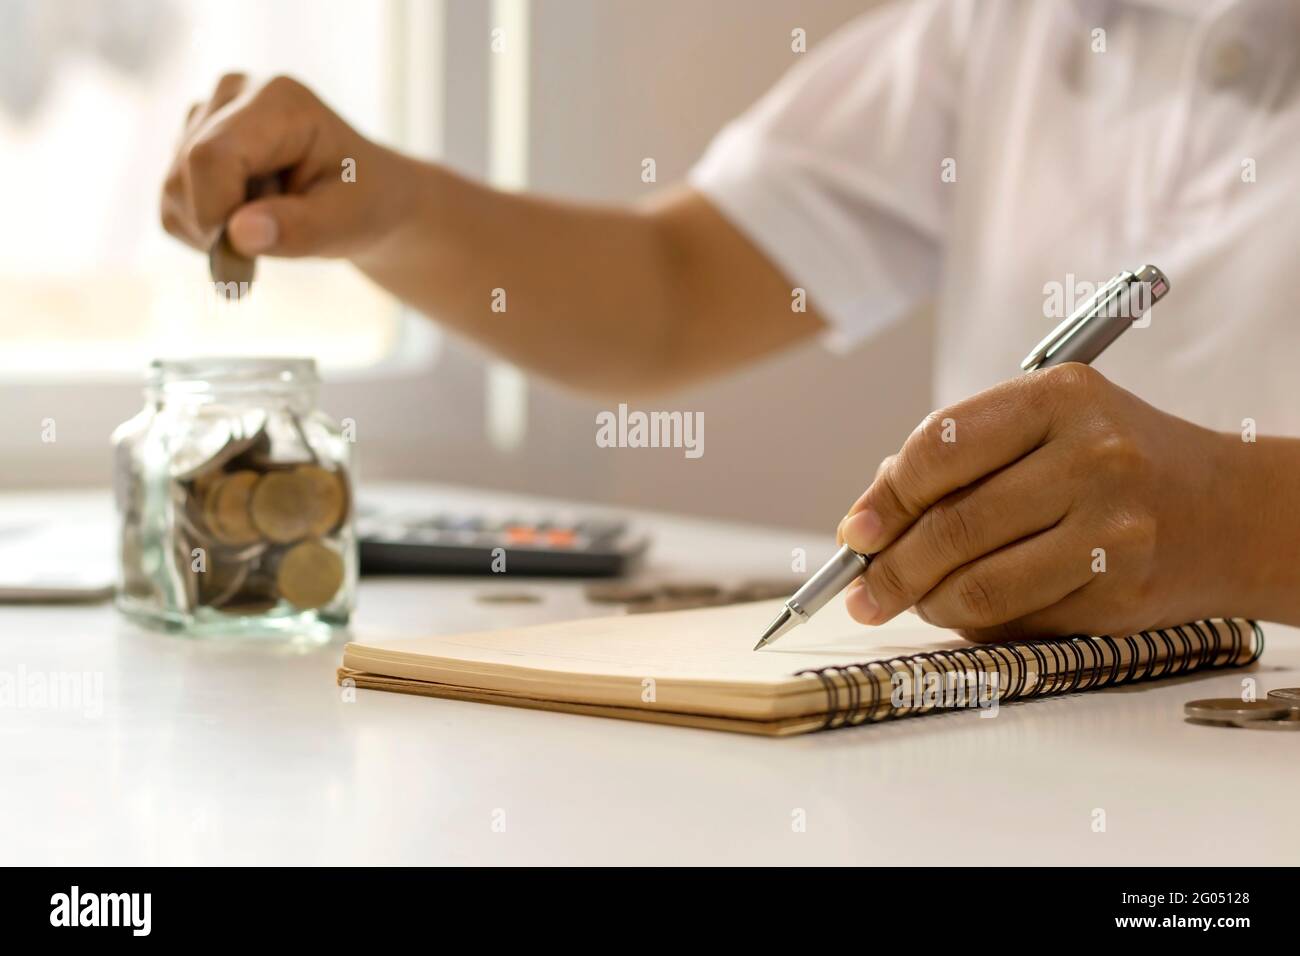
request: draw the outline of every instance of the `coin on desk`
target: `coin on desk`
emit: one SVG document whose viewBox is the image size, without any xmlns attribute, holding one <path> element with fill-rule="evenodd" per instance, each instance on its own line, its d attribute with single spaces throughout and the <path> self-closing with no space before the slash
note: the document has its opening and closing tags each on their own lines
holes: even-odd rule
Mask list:
<svg viewBox="0 0 1300 956">
<path fill-rule="evenodd" d="M 691 597 L 671 597 L 664 595 L 659 595 L 650 600 L 629 604 L 627 608 L 627 614 L 655 613 L 682 610 L 688 610 L 718 606 L 728 602 L 724 595 L 714 595 Z"/>
<path fill-rule="evenodd" d="M 1233 724 L 1266 720 L 1277 720 L 1289 716 L 1291 708 L 1279 701 L 1258 700 L 1254 701 L 1244 701 L 1238 698 L 1198 699 L 1185 704 L 1184 712 L 1187 717 L 1201 720 Z"/>
<path fill-rule="evenodd" d="M 722 589 L 718 584 L 703 581 L 676 581 L 663 583 L 659 589 L 661 598 L 692 600 L 714 598 L 721 594 Z"/>
<path fill-rule="evenodd" d="M 1267 695 L 1268 699 L 1284 702 L 1292 706 L 1300 706 L 1300 688 L 1281 688 L 1268 691 Z"/>
<path fill-rule="evenodd" d="M 623 583 L 592 584 L 585 589 L 585 595 L 588 600 L 594 603 L 611 604 L 631 604 L 652 600 L 656 595 L 656 591 L 652 586 Z"/>
<path fill-rule="evenodd" d="M 1237 722 L 1236 726 L 1254 730 L 1300 731 L 1300 716 L 1293 716 L 1276 719 L 1241 721 Z"/>
<path fill-rule="evenodd" d="M 516 591 L 490 591 L 477 594 L 476 599 L 479 603 L 492 604 L 530 604 L 542 602 L 542 596 L 536 592 Z"/>
</svg>

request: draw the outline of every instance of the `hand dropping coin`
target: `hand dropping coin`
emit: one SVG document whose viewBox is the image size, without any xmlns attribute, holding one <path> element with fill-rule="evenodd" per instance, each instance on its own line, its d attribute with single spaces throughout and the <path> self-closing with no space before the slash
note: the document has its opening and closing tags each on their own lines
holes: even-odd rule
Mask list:
<svg viewBox="0 0 1300 956">
<path fill-rule="evenodd" d="M 256 270 L 255 259 L 241 255 L 230 242 L 227 229 L 223 226 L 219 236 L 210 249 L 209 254 L 210 274 L 217 294 L 229 301 L 238 300 L 246 294 L 254 279 Z M 260 198 L 279 194 L 283 190 L 278 175 L 271 175 L 250 179 L 246 188 L 246 202 L 251 202 Z"/>
</svg>

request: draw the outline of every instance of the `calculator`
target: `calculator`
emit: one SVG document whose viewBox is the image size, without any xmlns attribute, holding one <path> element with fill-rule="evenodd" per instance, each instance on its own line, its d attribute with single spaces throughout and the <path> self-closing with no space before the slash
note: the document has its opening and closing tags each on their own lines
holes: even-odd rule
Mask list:
<svg viewBox="0 0 1300 956">
<path fill-rule="evenodd" d="M 645 553 L 650 539 L 622 520 L 609 518 L 548 516 L 533 517 L 511 516 L 502 518 L 481 514 L 382 512 L 359 507 L 357 518 L 361 575 L 438 575 L 449 574 L 486 575 L 503 570 L 511 575 L 593 577 L 613 577 L 628 573 Z"/>
</svg>

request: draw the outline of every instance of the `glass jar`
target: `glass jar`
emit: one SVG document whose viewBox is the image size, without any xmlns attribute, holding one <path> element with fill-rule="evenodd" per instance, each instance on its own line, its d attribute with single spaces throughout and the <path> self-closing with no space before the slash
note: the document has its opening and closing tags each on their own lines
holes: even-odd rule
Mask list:
<svg viewBox="0 0 1300 956">
<path fill-rule="evenodd" d="M 317 372 L 311 359 L 206 358 L 156 361 L 151 365 L 144 410 L 114 431 L 115 493 L 120 524 L 120 572 L 116 605 L 127 617 L 144 625 L 198 635 L 277 635 L 309 640 L 327 639 L 330 627 L 346 623 L 354 606 L 358 563 L 353 517 L 352 436 L 316 408 Z"/>
</svg>

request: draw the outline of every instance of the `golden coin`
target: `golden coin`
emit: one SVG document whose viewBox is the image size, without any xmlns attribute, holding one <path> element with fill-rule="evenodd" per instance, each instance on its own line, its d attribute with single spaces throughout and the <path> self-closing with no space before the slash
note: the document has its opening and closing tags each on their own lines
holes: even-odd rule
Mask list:
<svg viewBox="0 0 1300 956">
<path fill-rule="evenodd" d="M 276 575 L 276 582 L 280 596 L 301 610 L 322 607 L 333 598 L 343 583 L 344 571 L 343 559 L 338 553 L 318 540 L 311 539 L 297 544 L 285 553 L 279 564 Z"/>
<path fill-rule="evenodd" d="M 309 535 L 313 521 L 313 508 L 308 500 L 307 483 L 297 475 L 298 469 L 291 471 L 278 471 L 263 475 L 253 491 L 250 506 L 253 524 L 270 541 L 283 544 L 298 540 Z"/>
<path fill-rule="evenodd" d="M 310 536 L 321 537 L 333 531 L 344 519 L 346 498 L 344 480 L 340 474 L 316 465 L 303 465 L 294 469 L 294 477 L 300 483 L 302 502 L 307 511 L 307 529 Z"/>
<path fill-rule="evenodd" d="M 220 543 L 230 546 L 242 546 L 256 543 L 259 538 L 259 530 L 252 520 L 250 502 L 261 477 L 254 471 L 240 471 L 224 476 L 213 484 L 203 498 L 203 518 L 210 532 Z"/>
</svg>

